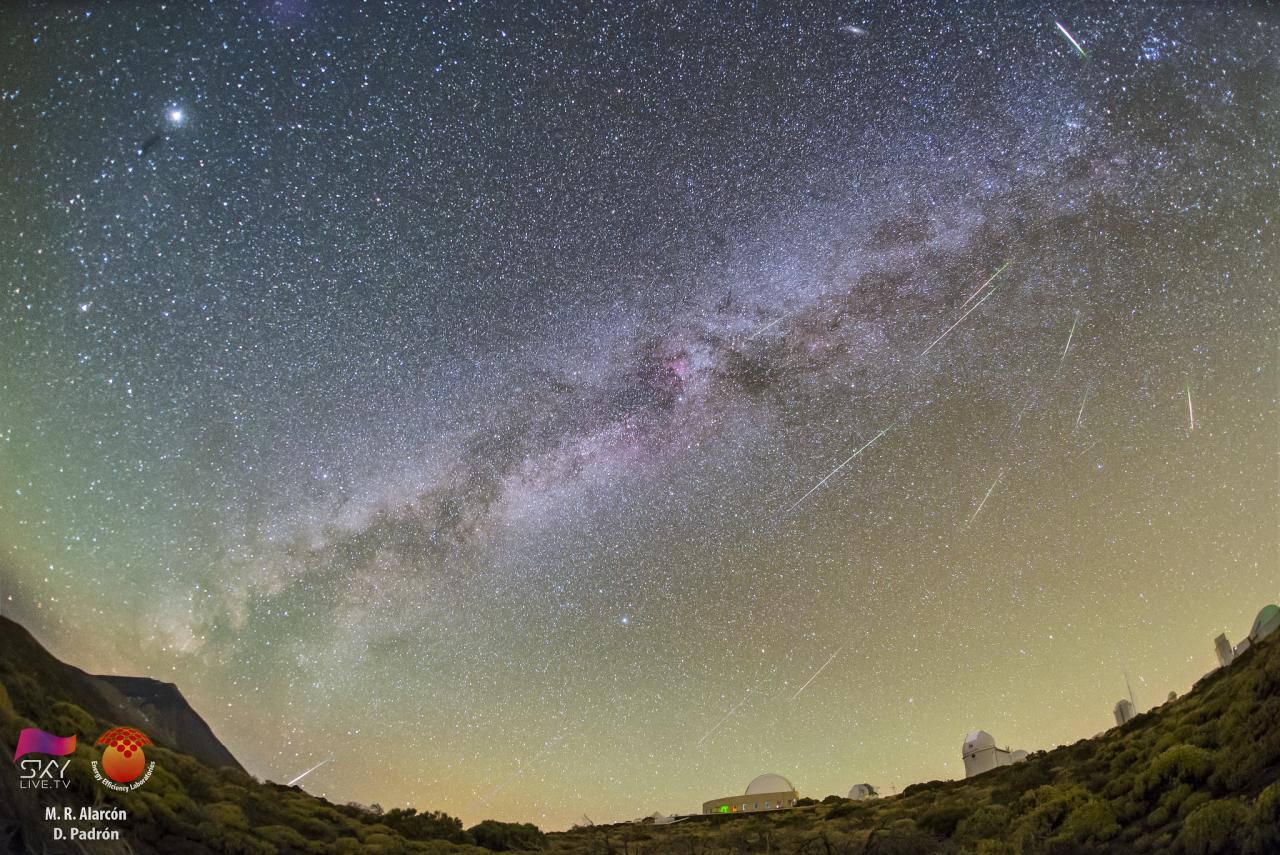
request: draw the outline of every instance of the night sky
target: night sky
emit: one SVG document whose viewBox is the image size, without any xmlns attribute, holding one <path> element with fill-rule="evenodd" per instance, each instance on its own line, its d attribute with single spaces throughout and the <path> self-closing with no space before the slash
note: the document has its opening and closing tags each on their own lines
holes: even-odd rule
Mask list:
<svg viewBox="0 0 1280 855">
<path fill-rule="evenodd" d="M 1033 751 L 1108 728 L 1128 670 L 1141 709 L 1210 671 L 1217 632 L 1239 641 L 1260 605 L 1280 599 L 1279 468 L 1280 13 L 1263 5 L 1063 3 L 1017 10 L 956 3 L 704 6 L 278 2 L 5 7 L 0 33 L 0 607 L 70 663 L 174 681 L 253 775 L 283 781 L 332 755 L 303 785 L 330 798 L 535 823 L 547 828 L 698 808 L 768 770 L 789 776 L 804 796 L 962 776 L 960 741 L 974 727 Z"/>
</svg>

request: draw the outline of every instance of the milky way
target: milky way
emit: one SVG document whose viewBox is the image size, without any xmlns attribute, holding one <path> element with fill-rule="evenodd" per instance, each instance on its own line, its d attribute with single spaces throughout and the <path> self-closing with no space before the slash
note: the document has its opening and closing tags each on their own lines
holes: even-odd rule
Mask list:
<svg viewBox="0 0 1280 855">
<path fill-rule="evenodd" d="M 176 682 L 252 773 L 283 782 L 320 763 L 304 786 L 328 797 L 543 824 L 690 810 L 768 770 L 787 774 L 807 796 L 960 775 L 960 737 L 976 726 L 1032 750 L 1103 730 L 1129 667 L 1142 707 L 1186 688 L 1212 665 L 1211 637 L 1244 630 L 1257 607 L 1278 597 L 1276 232 L 1280 18 L 1262 7 L 1171 4 L 1113 10 L 1093 3 L 1013 11 L 949 2 L 828 8 L 646 5 L 633 9 L 287 2 L 187 10 L 156 6 L 4 11 L 0 288 L 0 575 L 4 609 L 70 661 L 104 672 L 147 673 Z"/>
</svg>

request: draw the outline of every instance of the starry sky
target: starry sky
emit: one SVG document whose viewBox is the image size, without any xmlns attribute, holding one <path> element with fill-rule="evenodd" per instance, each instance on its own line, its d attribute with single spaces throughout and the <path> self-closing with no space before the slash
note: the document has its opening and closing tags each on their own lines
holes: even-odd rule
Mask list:
<svg viewBox="0 0 1280 855">
<path fill-rule="evenodd" d="M 723 4 L 261 3 L 6 6 L 0 18 L 0 606 L 64 659 L 95 671 L 173 680 L 252 774 L 282 781 L 331 756 L 303 785 L 330 798 L 535 823 L 547 828 L 698 808 L 768 770 L 789 776 L 804 796 L 962 776 L 961 738 L 981 726 L 1012 747 L 1043 749 L 1105 730 L 1130 673 L 1140 709 L 1182 692 L 1213 665 L 1213 635 L 1243 636 L 1257 608 L 1280 597 L 1277 172 L 1280 150 L 1280 12 L 1246 4 Z"/>
</svg>

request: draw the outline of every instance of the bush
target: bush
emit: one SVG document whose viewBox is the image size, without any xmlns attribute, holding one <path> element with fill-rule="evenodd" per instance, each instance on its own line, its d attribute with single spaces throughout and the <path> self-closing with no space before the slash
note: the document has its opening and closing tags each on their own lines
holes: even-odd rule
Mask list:
<svg viewBox="0 0 1280 855">
<path fill-rule="evenodd" d="M 386 812 L 380 817 L 382 822 L 407 838 L 418 840 L 442 839 L 457 842 L 464 842 L 468 840 L 462 829 L 462 821 L 441 811 L 425 811 L 420 813 L 412 808 L 406 809 L 396 808 Z"/>
<path fill-rule="evenodd" d="M 55 732 L 61 734 L 77 734 L 79 739 L 96 739 L 96 727 L 93 717 L 76 705 L 61 701 L 53 704 L 50 710 L 51 722 Z"/>
<path fill-rule="evenodd" d="M 826 812 L 825 818 L 829 820 L 845 818 L 859 813 L 862 809 L 862 804 L 847 800 L 841 800 L 841 803 L 837 804 Z"/>
<path fill-rule="evenodd" d="M 1177 744 L 1166 749 L 1155 758 L 1148 769 L 1138 780 L 1136 786 L 1138 796 L 1144 797 L 1164 789 L 1169 784 L 1180 782 L 1195 785 L 1206 780 L 1213 771 L 1214 766 L 1212 754 L 1203 748 L 1187 744 Z"/>
<path fill-rule="evenodd" d="M 1115 814 L 1106 802 L 1096 799 L 1091 799 L 1083 803 L 1076 805 L 1063 823 L 1054 840 L 1082 843 L 1103 843 L 1115 837 L 1120 829 Z"/>
<path fill-rule="evenodd" d="M 1257 797 L 1250 813 L 1244 850 L 1251 855 L 1256 854 L 1280 852 L 1280 780 L 1265 788 Z"/>
<path fill-rule="evenodd" d="M 1179 819 L 1185 820 L 1186 817 L 1201 806 L 1212 799 L 1211 795 L 1205 792 L 1197 791 L 1189 796 L 1179 805 L 1177 810 Z"/>
<path fill-rule="evenodd" d="M 956 841 L 960 843 L 971 843 L 984 839 L 1002 837 L 1009 829 L 1011 818 L 1011 811 L 1005 805 L 992 804 L 979 807 L 957 824 L 954 834 Z"/>
<path fill-rule="evenodd" d="M 205 815 L 219 826 L 245 829 L 249 828 L 249 823 L 240 807 L 234 804 L 226 803 L 218 803 L 207 806 L 204 810 Z"/>
<path fill-rule="evenodd" d="M 937 837 L 945 839 L 952 836 L 960 822 L 971 814 L 967 807 L 956 805 L 952 806 L 944 805 L 930 808 L 922 812 L 917 822 L 920 827 Z"/>
<path fill-rule="evenodd" d="M 486 820 L 469 829 L 467 833 L 477 845 L 493 851 L 528 850 L 543 849 L 547 847 L 547 837 L 535 826 L 528 823 L 507 823 L 494 820 Z"/>
<path fill-rule="evenodd" d="M 938 780 L 924 782 L 908 785 L 903 790 L 902 795 L 908 797 L 920 793 L 934 791 L 945 788 L 949 782 Z"/>
<path fill-rule="evenodd" d="M 1178 840 L 1189 855 L 1218 855 L 1237 851 L 1237 831 L 1245 825 L 1248 815 L 1246 808 L 1237 800 L 1211 800 L 1191 813 L 1183 824 Z"/>
<path fill-rule="evenodd" d="M 864 852 L 868 855 L 923 855 L 939 852 L 941 847 L 935 839 L 917 829 L 911 820 L 903 819 L 894 823 L 889 827 L 874 830 L 868 837 Z"/>
<path fill-rule="evenodd" d="M 290 847 L 296 849 L 304 849 L 308 844 L 306 838 L 292 827 L 281 825 L 268 825 L 255 829 L 255 833 L 262 838 L 279 847 Z"/>
<path fill-rule="evenodd" d="M 1012 843 L 997 840 L 985 839 L 979 841 L 974 850 L 977 855 L 1019 855 L 1019 851 Z"/>
</svg>

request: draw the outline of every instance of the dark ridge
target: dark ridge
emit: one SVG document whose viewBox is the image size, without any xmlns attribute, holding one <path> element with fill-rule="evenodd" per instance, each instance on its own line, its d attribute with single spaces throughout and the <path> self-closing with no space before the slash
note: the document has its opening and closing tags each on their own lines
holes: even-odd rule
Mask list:
<svg viewBox="0 0 1280 855">
<path fill-rule="evenodd" d="M 23 627 L 10 619 L 0 615 L 0 657 L 32 677 L 47 696 L 72 703 L 94 716 L 115 724 L 132 726 L 144 732 L 157 743 L 192 756 L 213 767 L 229 766 L 240 772 L 244 770 L 229 750 L 219 741 L 205 721 L 192 708 L 175 685 L 144 677 L 91 675 L 54 657 Z M 98 734 L 76 734 L 82 740 L 94 740 Z"/>
</svg>

